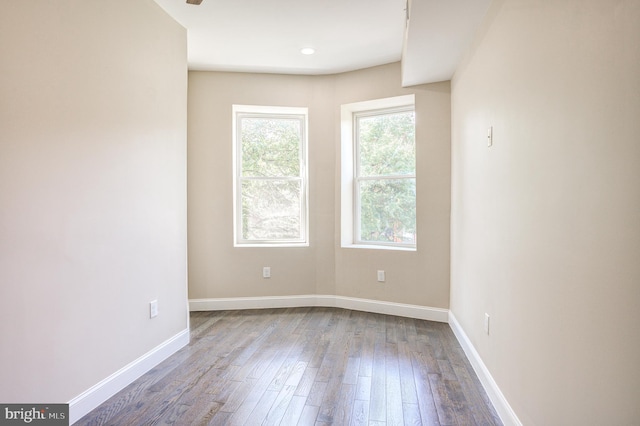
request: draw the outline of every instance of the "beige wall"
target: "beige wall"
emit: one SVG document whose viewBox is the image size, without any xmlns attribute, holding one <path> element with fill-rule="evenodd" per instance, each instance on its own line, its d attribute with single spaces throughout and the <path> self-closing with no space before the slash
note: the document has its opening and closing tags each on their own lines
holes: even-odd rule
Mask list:
<svg viewBox="0 0 640 426">
<path fill-rule="evenodd" d="M 326 254 L 332 250 L 333 218 L 333 193 L 324 187 L 333 183 L 333 119 L 330 101 L 333 88 L 330 79 L 323 77 L 290 76 L 261 74 L 189 72 L 188 138 L 189 226 L 189 266 L 190 280 L 189 295 L 190 299 L 223 297 L 314 294 L 317 282 L 330 287 L 334 259 Z M 308 107 L 309 111 L 310 248 L 233 248 L 232 104 Z M 262 278 L 262 266 L 270 266 L 272 278 L 266 280 Z"/>
<path fill-rule="evenodd" d="M 349 73 L 330 76 L 292 76 L 236 73 L 189 72 L 189 147 L 188 151 L 189 209 L 189 297 L 193 299 L 226 297 L 331 294 L 408 303 L 444 308 L 448 307 L 449 283 L 449 252 L 450 100 L 448 82 L 401 90 L 399 63 Z M 340 249 L 339 186 L 340 104 L 410 93 L 416 93 L 418 161 L 418 228 L 420 233 L 417 253 L 381 250 Z M 309 107 L 310 243 L 309 248 L 234 248 L 232 230 L 232 173 L 231 104 L 243 104 Z M 386 269 L 387 284 L 376 283 L 376 269 Z M 264 280 L 261 276 L 263 265 L 272 267 L 272 279 Z"/>
<path fill-rule="evenodd" d="M 521 421 L 527 425 L 636 425 L 640 416 L 640 368 L 640 184 L 640 3 L 636 1 L 600 1 L 566 0 L 547 2 L 528 0 L 495 0 L 476 44 L 452 81 L 452 253 L 451 308 Z M 483 313 L 491 314 L 491 335 L 483 334 Z M 493 126 L 494 147 L 486 148 L 487 127 Z"/>
<path fill-rule="evenodd" d="M 187 327 L 186 287 L 186 33 L 152 1 L 117 0 L 106 2 L 0 2 L 0 340 L 0 402 L 66 402 Z M 148 316 L 148 301 L 159 300 L 160 315 L 152 321 Z"/>
<path fill-rule="evenodd" d="M 335 104 L 338 109 L 341 104 L 415 93 L 416 110 L 417 224 L 418 238 L 416 252 L 339 248 L 339 235 L 336 235 L 335 263 L 336 267 L 336 294 L 346 296 L 443 308 L 449 308 L 449 281 L 450 175 L 450 86 L 448 82 L 402 88 L 399 63 L 392 66 L 378 67 L 338 75 L 336 79 Z M 386 283 L 377 283 L 376 270 L 385 270 Z M 335 217 L 336 232 L 339 232 L 340 218 L 338 205 Z M 340 146 L 339 133 L 335 135 L 336 150 Z M 339 201 L 339 189 L 336 185 L 336 196 Z"/>
</svg>

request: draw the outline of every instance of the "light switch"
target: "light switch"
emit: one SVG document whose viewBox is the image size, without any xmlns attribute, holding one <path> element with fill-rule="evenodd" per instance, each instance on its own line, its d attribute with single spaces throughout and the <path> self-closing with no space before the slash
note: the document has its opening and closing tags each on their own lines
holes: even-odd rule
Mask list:
<svg viewBox="0 0 640 426">
<path fill-rule="evenodd" d="M 155 318 L 157 315 L 158 317 L 158 301 L 156 300 L 152 300 L 154 301 L 149 302 L 149 310 L 150 318 Z"/>
<path fill-rule="evenodd" d="M 487 146 L 490 147 L 491 147 L 493 143 L 492 138 L 492 127 L 489 127 L 487 131 Z"/>
</svg>

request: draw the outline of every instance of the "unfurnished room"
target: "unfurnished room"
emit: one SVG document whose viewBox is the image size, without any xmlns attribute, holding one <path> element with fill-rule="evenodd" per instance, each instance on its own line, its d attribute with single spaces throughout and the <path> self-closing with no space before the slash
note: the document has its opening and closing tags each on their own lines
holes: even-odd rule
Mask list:
<svg viewBox="0 0 640 426">
<path fill-rule="evenodd" d="M 114 0 L 4 1 L 0 4 L 0 424 L 67 425 L 421 425 L 630 426 L 640 422 L 640 0 L 262 0 Z"/>
</svg>

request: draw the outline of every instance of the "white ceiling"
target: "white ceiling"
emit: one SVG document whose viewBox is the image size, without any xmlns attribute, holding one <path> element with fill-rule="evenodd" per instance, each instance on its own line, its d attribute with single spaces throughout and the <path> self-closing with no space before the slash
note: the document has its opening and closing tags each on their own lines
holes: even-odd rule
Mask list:
<svg viewBox="0 0 640 426">
<path fill-rule="evenodd" d="M 451 58 L 459 58 L 471 39 L 468 35 L 472 20 L 471 37 L 481 20 L 490 0 L 413 0 L 409 30 L 405 39 L 406 17 L 406 0 L 205 0 L 198 6 L 186 4 L 185 0 L 155 0 L 164 10 L 187 29 L 189 69 L 300 74 L 329 74 L 359 69 L 403 60 L 403 80 L 408 79 L 406 85 L 446 80 L 452 77 Z M 313 55 L 304 55 L 299 52 L 304 47 L 313 47 L 317 52 Z M 462 27 L 462 35 L 456 33 Z M 432 16 L 435 11 L 440 15 Z"/>
</svg>

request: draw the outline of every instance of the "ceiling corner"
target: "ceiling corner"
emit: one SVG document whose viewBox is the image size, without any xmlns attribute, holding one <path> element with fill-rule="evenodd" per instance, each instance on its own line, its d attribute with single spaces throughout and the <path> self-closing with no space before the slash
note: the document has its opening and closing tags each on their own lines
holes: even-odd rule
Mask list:
<svg viewBox="0 0 640 426">
<path fill-rule="evenodd" d="M 455 72 L 464 54 L 473 41 L 476 33 L 489 7 L 491 0 L 451 0 L 444 2 L 437 0 L 422 0 L 408 2 L 409 10 L 402 55 L 402 83 L 403 87 L 450 80 Z"/>
</svg>

